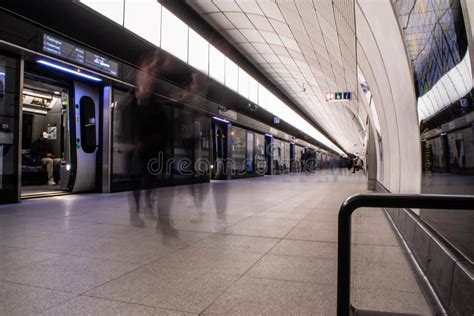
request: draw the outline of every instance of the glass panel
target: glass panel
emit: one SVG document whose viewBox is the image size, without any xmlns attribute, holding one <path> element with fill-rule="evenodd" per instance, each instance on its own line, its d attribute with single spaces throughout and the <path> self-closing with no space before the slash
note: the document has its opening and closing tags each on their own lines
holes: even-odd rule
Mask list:
<svg viewBox="0 0 474 316">
<path fill-rule="evenodd" d="M 82 149 L 87 153 L 93 153 L 96 149 L 96 124 L 95 103 L 91 97 L 87 96 L 82 96 L 79 103 L 80 107 L 80 117 L 81 143 Z"/>
<path fill-rule="evenodd" d="M 254 134 L 250 132 L 248 132 L 247 135 L 247 168 L 247 172 L 252 173 L 254 170 Z"/>
<path fill-rule="evenodd" d="M 273 174 L 280 174 L 281 172 L 281 158 L 282 154 L 281 145 L 281 141 L 277 139 L 274 139 L 273 142 L 272 150 L 273 164 L 272 164 L 274 169 L 273 172 Z"/>
<path fill-rule="evenodd" d="M 288 173 L 290 168 L 290 144 L 286 142 L 282 142 L 282 166 L 283 172 Z"/>
<path fill-rule="evenodd" d="M 131 176 L 129 171 L 130 163 L 130 158 L 133 152 L 133 140 L 132 121 L 131 119 L 133 114 L 132 101 L 132 96 L 118 90 L 114 89 L 112 109 L 112 190 L 117 191 L 117 185 L 121 183 L 126 183 L 131 181 Z"/>
<path fill-rule="evenodd" d="M 188 63 L 192 66 L 206 74 L 208 74 L 209 70 L 209 43 L 202 37 L 193 30 L 191 28 L 189 31 L 189 46 L 191 49 L 189 50 Z"/>
<path fill-rule="evenodd" d="M 180 109 L 175 108 L 173 113 L 174 119 L 173 118 L 174 124 L 174 144 L 173 148 L 174 152 L 173 175 L 174 180 L 184 179 L 193 176 L 194 150 L 194 118 L 193 113 Z"/>
<path fill-rule="evenodd" d="M 195 113 L 194 130 L 194 159 L 195 177 L 199 177 L 208 178 L 211 158 L 210 145 L 210 122 L 209 118 L 196 114 Z"/>
<path fill-rule="evenodd" d="M 124 0 L 80 0 L 80 2 L 86 5 L 92 9 L 105 16 L 118 24 L 123 25 L 123 20 Z"/>
<path fill-rule="evenodd" d="M 239 78 L 238 85 L 238 90 L 239 94 L 246 98 L 249 98 L 249 76 L 245 71 L 240 68 L 238 68 L 238 74 Z"/>
<path fill-rule="evenodd" d="M 231 89 L 235 91 L 239 90 L 238 89 L 238 67 L 233 61 L 228 58 L 226 58 L 225 63 L 225 85 Z"/>
<path fill-rule="evenodd" d="M 234 172 L 245 172 L 246 168 L 246 130 L 238 127 L 232 127 L 231 135 L 232 143 L 232 157 L 233 161 L 232 166 Z"/>
<path fill-rule="evenodd" d="M 267 165 L 265 155 L 265 136 L 261 134 L 255 134 L 255 166 L 258 172 L 262 175 L 266 173 L 266 167 Z"/>
<path fill-rule="evenodd" d="M 165 8 L 162 8 L 162 32 L 161 47 L 165 50 L 182 60 L 187 62 L 188 45 L 188 26 L 178 18 Z"/>
<path fill-rule="evenodd" d="M 299 146 L 294 146 L 296 147 L 295 151 L 295 171 L 297 172 L 301 172 L 302 170 L 303 151 L 303 147 Z"/>
<path fill-rule="evenodd" d="M 131 1 L 129 0 L 125 2 L 125 17 L 124 26 L 131 31 L 157 46 L 160 46 L 161 9 L 161 5 L 155 0 L 137 0 Z"/>
<path fill-rule="evenodd" d="M 0 148 L 0 203 L 10 203 L 17 202 L 18 194 L 18 149 L 19 143 L 17 139 L 17 135 L 14 135 L 18 125 L 19 89 L 19 61 L 20 60 L 0 55 Z"/>
<path fill-rule="evenodd" d="M 225 73 L 225 56 L 218 50 L 214 47 L 215 46 L 210 45 L 209 58 L 209 75 L 213 78 L 222 83 L 224 83 Z"/>
</svg>

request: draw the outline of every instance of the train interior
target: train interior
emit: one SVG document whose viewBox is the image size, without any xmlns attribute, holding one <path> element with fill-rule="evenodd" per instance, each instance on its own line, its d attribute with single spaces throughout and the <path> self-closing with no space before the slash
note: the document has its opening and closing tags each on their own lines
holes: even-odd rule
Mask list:
<svg viewBox="0 0 474 316">
<path fill-rule="evenodd" d="M 50 82 L 44 78 L 30 74 L 25 74 L 23 93 L 22 129 L 21 165 L 22 191 L 22 195 L 27 196 L 62 191 L 60 184 L 59 164 L 64 158 L 65 142 L 66 140 L 64 130 L 66 108 L 69 102 L 69 89 L 65 88 L 65 85 L 61 85 Z M 41 157 L 37 149 L 39 143 L 41 138 L 46 142 L 48 151 L 46 159 Z M 51 158 L 53 162 L 53 179 L 48 178 L 47 162 Z"/>
</svg>

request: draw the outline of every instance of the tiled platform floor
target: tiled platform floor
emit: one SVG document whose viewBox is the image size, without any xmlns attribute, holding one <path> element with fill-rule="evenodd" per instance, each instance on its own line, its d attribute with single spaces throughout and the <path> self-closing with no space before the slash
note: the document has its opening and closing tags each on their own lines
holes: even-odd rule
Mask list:
<svg viewBox="0 0 474 316">
<path fill-rule="evenodd" d="M 291 314 L 335 315 L 336 253 L 336 222 L 338 207 L 348 195 L 365 191 L 366 184 L 363 176 L 344 172 L 334 174 L 329 171 L 308 175 L 286 175 L 162 189 L 153 193 L 155 204 L 139 217 L 134 216 L 130 193 L 76 195 L 25 201 L 20 205 L 0 206 L 0 315 L 135 315 L 232 314 L 249 315 L 262 314 L 285 315 Z M 378 210 L 362 210 L 354 217 L 353 286 L 353 302 L 359 307 L 381 310 L 430 314 L 429 309 L 384 214 Z M 152 213 L 158 209 L 160 220 Z M 170 221 L 165 219 L 169 209 Z"/>
</svg>

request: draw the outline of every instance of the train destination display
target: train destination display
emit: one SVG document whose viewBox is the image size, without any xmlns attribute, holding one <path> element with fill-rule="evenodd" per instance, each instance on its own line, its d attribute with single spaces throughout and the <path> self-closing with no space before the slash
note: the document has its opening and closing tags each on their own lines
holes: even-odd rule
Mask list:
<svg viewBox="0 0 474 316">
<path fill-rule="evenodd" d="M 103 72 L 116 77 L 118 73 L 118 63 L 107 58 L 80 47 L 77 46 L 55 37 L 48 34 L 43 34 L 43 50 L 44 52 L 58 56 L 74 63 L 80 64 Z"/>
</svg>

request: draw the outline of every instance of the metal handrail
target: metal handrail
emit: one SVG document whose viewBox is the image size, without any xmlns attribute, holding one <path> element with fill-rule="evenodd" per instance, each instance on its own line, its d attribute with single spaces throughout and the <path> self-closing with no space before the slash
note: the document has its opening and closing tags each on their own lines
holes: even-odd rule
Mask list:
<svg viewBox="0 0 474 316">
<path fill-rule="evenodd" d="M 354 211 L 360 207 L 377 208 L 405 208 L 438 209 L 474 210 L 474 196 L 425 194 L 363 194 L 351 196 L 344 201 L 340 208 L 338 219 L 338 253 L 337 298 L 337 316 L 348 316 L 355 312 L 355 308 L 351 305 L 350 300 L 351 262 L 351 216 Z"/>
</svg>

